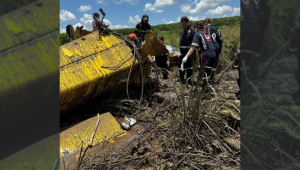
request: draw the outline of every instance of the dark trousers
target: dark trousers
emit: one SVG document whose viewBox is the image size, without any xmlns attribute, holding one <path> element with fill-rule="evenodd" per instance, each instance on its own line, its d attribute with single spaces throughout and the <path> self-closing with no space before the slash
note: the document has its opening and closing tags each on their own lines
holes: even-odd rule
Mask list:
<svg viewBox="0 0 300 170">
<path fill-rule="evenodd" d="M 158 67 L 160 67 L 162 69 L 163 79 L 168 79 L 168 70 L 167 72 L 168 67 L 166 63 L 167 63 L 167 56 L 165 55 L 163 56 L 156 56 L 155 59 Z"/>
<path fill-rule="evenodd" d="M 213 69 L 214 67 L 214 71 L 211 71 L 211 76 L 210 78 L 213 82 L 215 74 L 216 70 L 215 69 L 217 68 L 219 60 L 219 56 L 221 52 L 219 51 L 221 50 L 217 50 L 215 51 L 216 55 L 216 59 Z"/>
</svg>

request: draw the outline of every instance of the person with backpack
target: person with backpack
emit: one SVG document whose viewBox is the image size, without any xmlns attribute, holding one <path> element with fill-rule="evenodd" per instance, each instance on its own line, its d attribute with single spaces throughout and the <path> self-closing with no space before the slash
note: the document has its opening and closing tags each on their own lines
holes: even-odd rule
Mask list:
<svg viewBox="0 0 300 170">
<path fill-rule="evenodd" d="M 192 42 L 195 32 L 193 26 L 190 25 L 189 19 L 185 16 L 181 18 L 181 22 L 180 20 L 183 29 L 180 34 L 180 43 L 179 41 L 180 47 L 180 53 L 182 54 L 179 59 L 178 64 L 179 76 L 179 80 L 183 85 L 185 82 L 184 78 L 185 74 L 185 69 L 187 73 L 187 80 L 188 78 L 190 84 L 191 80 L 190 78 L 192 76 L 194 63 L 195 57 L 195 53 L 191 53 L 194 54 L 186 60 L 182 60 L 185 58 L 183 58 L 187 53 L 189 50 L 191 46 Z M 183 63 L 183 68 L 181 67 L 182 65 Z"/>
<path fill-rule="evenodd" d="M 195 34 L 192 42 L 191 47 L 183 59 L 183 62 L 186 62 L 190 57 L 197 47 L 199 50 L 199 55 L 200 59 L 199 62 L 202 75 L 201 76 L 203 81 L 203 85 L 201 86 L 205 86 L 208 82 L 207 83 L 206 78 L 210 79 L 211 74 L 211 70 L 214 66 L 216 61 L 216 55 L 214 47 L 209 35 L 208 30 L 204 28 L 204 24 L 200 22 L 196 22 L 194 25 Z"/>
<path fill-rule="evenodd" d="M 210 18 L 206 18 L 203 23 L 208 31 L 209 36 L 210 34 L 210 39 L 211 39 L 215 49 L 216 57 L 216 62 L 212 70 L 210 78 L 212 82 L 213 82 L 217 65 L 218 65 L 219 60 L 219 56 L 222 50 L 222 42 L 223 42 L 221 33 L 220 29 L 215 26 L 211 25 L 211 20 Z"/>
<path fill-rule="evenodd" d="M 144 38 L 147 33 L 147 32 L 151 31 L 151 25 L 149 23 L 149 16 L 145 14 L 142 17 L 141 22 L 137 23 L 137 25 L 136 25 L 134 33 L 136 34 L 139 39 L 141 39 L 142 43 L 144 40 Z"/>
<path fill-rule="evenodd" d="M 153 62 L 155 62 L 157 66 L 161 68 L 162 69 L 163 79 L 168 79 L 168 72 L 167 70 L 169 66 L 170 62 L 170 57 L 169 53 L 164 53 L 166 54 L 163 54 L 159 56 L 155 56 L 155 59 L 154 57 Z M 160 43 L 164 44 L 164 41 L 163 37 L 160 37 L 159 40 Z"/>
</svg>

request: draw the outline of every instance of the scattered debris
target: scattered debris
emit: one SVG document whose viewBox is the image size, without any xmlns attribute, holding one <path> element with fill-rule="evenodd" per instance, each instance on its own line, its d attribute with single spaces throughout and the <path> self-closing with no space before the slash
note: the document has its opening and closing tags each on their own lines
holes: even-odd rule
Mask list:
<svg viewBox="0 0 300 170">
<path fill-rule="evenodd" d="M 130 130 L 133 125 L 136 124 L 137 121 L 135 119 L 131 118 L 129 118 L 125 117 L 124 120 L 124 122 L 120 122 L 121 127 L 125 129 L 126 130 Z"/>
</svg>

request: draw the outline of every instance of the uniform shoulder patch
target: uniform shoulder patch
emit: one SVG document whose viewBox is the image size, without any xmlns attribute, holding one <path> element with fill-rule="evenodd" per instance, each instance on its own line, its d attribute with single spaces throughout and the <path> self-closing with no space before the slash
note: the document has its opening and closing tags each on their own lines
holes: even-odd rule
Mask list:
<svg viewBox="0 0 300 170">
<path fill-rule="evenodd" d="M 212 35 L 212 39 L 213 37 L 215 40 L 216 36 L 216 33 L 213 33 Z"/>
</svg>

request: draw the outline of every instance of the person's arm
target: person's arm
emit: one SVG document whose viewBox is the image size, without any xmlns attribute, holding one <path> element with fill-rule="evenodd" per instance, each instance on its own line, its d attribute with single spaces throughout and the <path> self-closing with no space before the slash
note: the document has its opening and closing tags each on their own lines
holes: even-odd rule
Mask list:
<svg viewBox="0 0 300 170">
<path fill-rule="evenodd" d="M 195 50 L 196 49 L 194 45 L 192 45 L 188 52 L 188 53 L 184 56 L 188 58 Z"/>
</svg>

